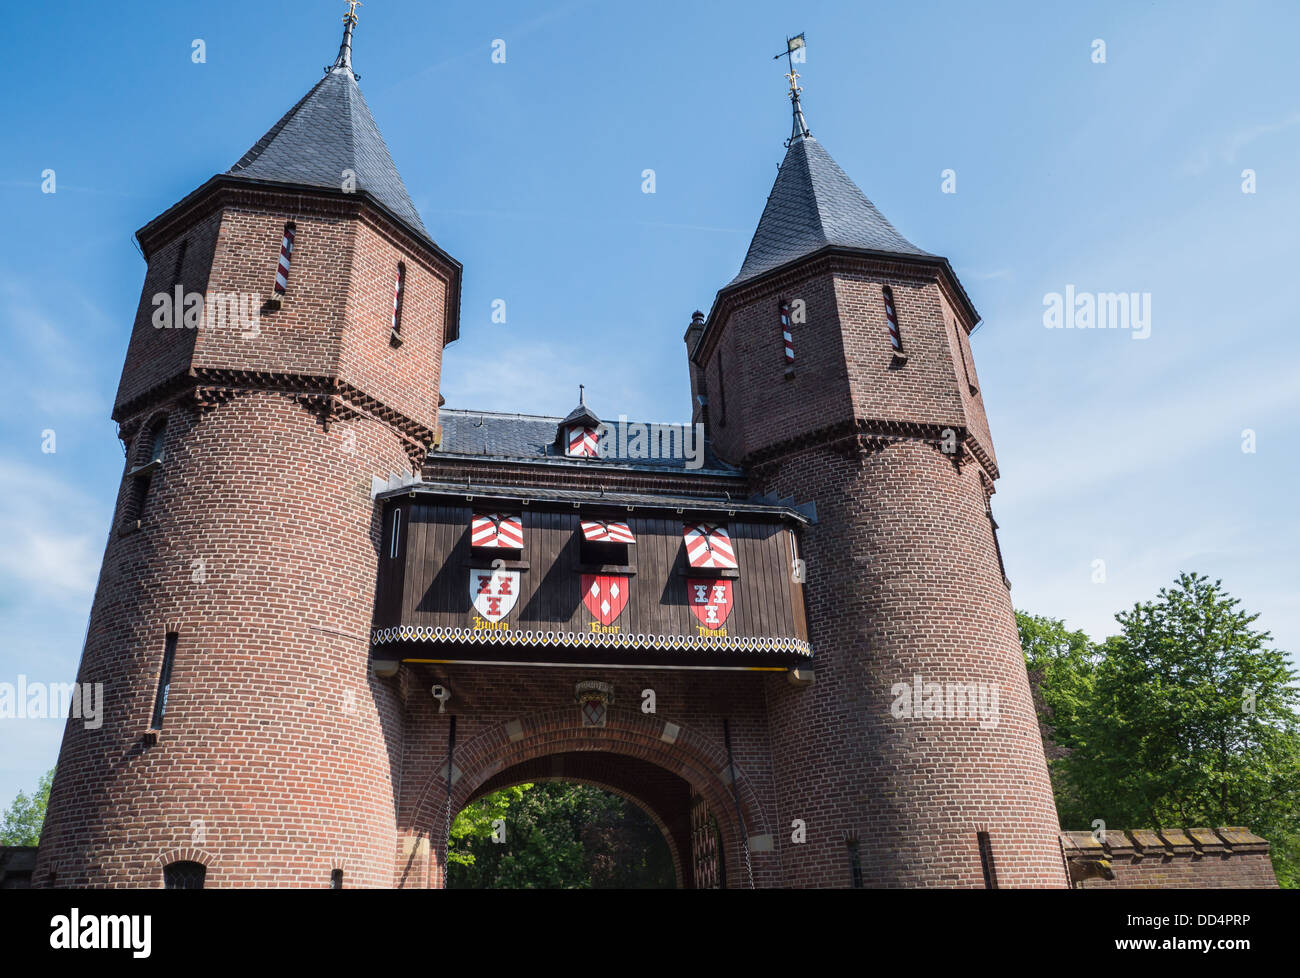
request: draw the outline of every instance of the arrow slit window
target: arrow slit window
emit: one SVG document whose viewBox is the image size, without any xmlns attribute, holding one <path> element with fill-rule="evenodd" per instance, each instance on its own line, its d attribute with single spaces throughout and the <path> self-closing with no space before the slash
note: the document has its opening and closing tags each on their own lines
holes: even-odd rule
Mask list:
<svg viewBox="0 0 1300 978">
<path fill-rule="evenodd" d="M 900 355 L 904 352 L 893 293 L 889 286 L 883 286 L 882 291 L 890 341 L 894 351 Z"/>
<path fill-rule="evenodd" d="M 178 633 L 170 632 L 165 635 L 165 646 L 163 660 L 159 675 L 159 679 L 151 722 L 151 729 L 156 730 L 162 729 L 168 695 L 171 683 L 171 677 L 176 649 L 178 642 Z"/>
<path fill-rule="evenodd" d="M 794 349 L 793 344 L 790 301 L 782 299 L 779 306 L 783 340 L 784 358 L 787 367 L 792 367 L 794 363 Z"/>
<path fill-rule="evenodd" d="M 391 338 L 394 344 L 400 344 L 402 339 L 401 334 L 402 317 L 406 272 L 405 262 L 398 262 L 394 290 L 394 297 L 391 330 Z"/>
<path fill-rule="evenodd" d="M 272 301 L 278 304 L 286 293 L 296 233 L 296 226 L 294 222 L 287 222 L 284 228 L 276 277 L 273 289 L 273 297 Z"/>
</svg>

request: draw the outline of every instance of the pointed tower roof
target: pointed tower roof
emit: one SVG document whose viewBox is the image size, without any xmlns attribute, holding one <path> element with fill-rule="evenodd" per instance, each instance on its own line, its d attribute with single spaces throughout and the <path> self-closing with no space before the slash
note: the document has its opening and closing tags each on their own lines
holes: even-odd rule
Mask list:
<svg viewBox="0 0 1300 978">
<path fill-rule="evenodd" d="M 358 77 L 352 70 L 352 32 L 357 18 L 351 13 L 344 18 L 345 30 L 338 56 L 323 78 L 227 171 L 230 175 L 252 180 L 343 190 L 345 170 L 355 174 L 355 190 L 366 192 L 422 238 L 431 241 L 357 83 Z"/>
<path fill-rule="evenodd" d="M 741 269 L 730 287 L 829 246 L 925 257 L 934 257 L 907 241 L 860 190 L 808 130 L 799 98 L 799 90 L 792 81 L 793 130 L 785 157 Z"/>
</svg>

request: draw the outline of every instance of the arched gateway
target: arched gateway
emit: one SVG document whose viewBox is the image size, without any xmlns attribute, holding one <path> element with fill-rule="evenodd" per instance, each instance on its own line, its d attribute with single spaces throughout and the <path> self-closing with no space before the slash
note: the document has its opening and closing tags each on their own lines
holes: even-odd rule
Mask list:
<svg viewBox="0 0 1300 978">
<path fill-rule="evenodd" d="M 441 886 L 447 819 L 471 798 L 513 778 L 572 775 L 624 792 L 654 813 L 674 849 L 683 886 L 1064 886 L 1058 823 L 989 503 L 998 473 L 969 338 L 979 318 L 947 260 L 920 250 L 895 230 L 809 132 L 791 70 L 793 124 L 783 161 L 740 271 L 686 327 L 691 423 L 643 426 L 579 403 L 566 418 L 443 408 L 443 347 L 459 338 L 461 265 L 429 235 L 389 154 L 352 71 L 353 15 L 327 74 L 228 171 L 214 177 L 137 233 L 148 267 L 113 412 L 127 457 L 78 679 L 106 688 L 103 726 L 67 725 L 33 882 L 38 886 Z M 595 371 L 611 352 L 598 336 L 571 337 Z"/>
<path fill-rule="evenodd" d="M 696 731 L 634 711 L 610 708 L 604 727 L 584 726 L 576 707 L 519 717 L 482 731 L 454 753 L 450 796 L 444 763 L 428 781 L 415 809 L 412 827 L 420 838 L 431 839 L 430 860 L 414 859 L 402 868 L 399 887 L 440 886 L 445 882 L 447 817 L 491 791 L 526 782 L 560 780 L 593 785 L 626 797 L 647 812 L 663 834 L 670 849 L 679 886 L 688 888 L 727 878 L 748 887 L 751 862 L 760 876 L 773 874 L 765 862 L 769 852 L 770 828 L 747 776 L 737 768 L 734 792 L 725 747 Z M 722 845 L 719 853 L 699 834 L 713 831 L 715 826 Z M 664 741 L 665 728 L 677 728 L 674 742 Z M 756 837 L 761 851 L 751 857 L 747 851 Z M 737 818 L 737 798 L 748 833 L 743 831 Z M 723 864 L 707 864 L 717 854 Z M 424 853 L 424 847 L 412 846 L 412 853 Z"/>
</svg>

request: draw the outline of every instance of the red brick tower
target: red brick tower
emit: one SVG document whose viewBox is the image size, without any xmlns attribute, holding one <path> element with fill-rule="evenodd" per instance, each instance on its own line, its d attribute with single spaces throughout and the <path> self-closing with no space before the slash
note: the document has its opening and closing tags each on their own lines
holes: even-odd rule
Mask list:
<svg viewBox="0 0 1300 978">
<path fill-rule="evenodd" d="M 391 886 L 398 849 L 393 800 L 403 742 L 396 694 L 366 671 L 379 537 L 371 479 L 416 470 L 437 430 L 441 351 L 456 336 L 461 267 L 432 241 L 413 206 L 351 71 L 352 16 L 348 15 L 339 57 L 325 75 L 229 172 L 215 177 L 138 232 L 148 268 L 114 409 L 128 460 L 93 607 L 78 679 L 105 684 L 105 721 L 93 731 L 74 718 L 66 728 L 34 880 L 39 885 L 144 886 L 191 885 L 206 871 L 206 885 L 330 886 L 337 870 L 351 886 Z"/>
<path fill-rule="evenodd" d="M 998 473 L 968 339 L 979 318 L 946 259 L 925 253 L 901 237 L 808 132 L 793 76 L 794 129 L 778 176 L 739 275 L 720 291 L 703 330 L 688 331 L 695 395 L 705 394 L 713 446 L 722 458 L 749 468 L 754 491 L 816 504 L 818 521 L 803 537 L 810 639 L 815 652 L 815 683 L 800 688 L 779 677 L 766 680 L 780 856 L 786 886 L 1062 886 L 1066 880 L 1052 795 L 989 504 Z M 794 841 L 796 818 L 806 822 L 807 841 Z"/>
</svg>

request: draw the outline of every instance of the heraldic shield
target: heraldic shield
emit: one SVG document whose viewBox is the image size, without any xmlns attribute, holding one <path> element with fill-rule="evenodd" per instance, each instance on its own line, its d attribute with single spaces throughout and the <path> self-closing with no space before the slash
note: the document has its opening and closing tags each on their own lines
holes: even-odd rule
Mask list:
<svg viewBox="0 0 1300 978">
<path fill-rule="evenodd" d="M 516 606 L 520 572 L 495 569 L 471 569 L 469 573 L 469 592 L 474 609 L 481 616 L 491 622 L 501 621 Z"/>
<path fill-rule="evenodd" d="M 584 603 L 593 616 L 603 625 L 609 625 L 617 619 L 626 605 L 630 589 L 627 575 L 601 575 L 583 574 L 582 579 L 583 597 Z"/>
<path fill-rule="evenodd" d="M 715 579 L 687 579 L 688 605 L 699 621 L 709 628 L 720 628 L 725 624 L 731 612 L 733 605 L 732 581 Z"/>
</svg>

